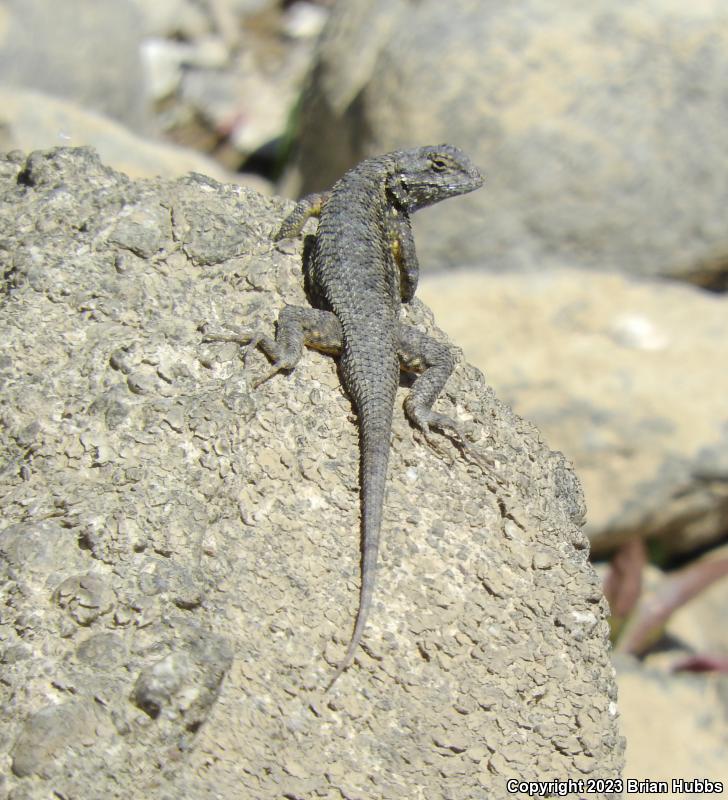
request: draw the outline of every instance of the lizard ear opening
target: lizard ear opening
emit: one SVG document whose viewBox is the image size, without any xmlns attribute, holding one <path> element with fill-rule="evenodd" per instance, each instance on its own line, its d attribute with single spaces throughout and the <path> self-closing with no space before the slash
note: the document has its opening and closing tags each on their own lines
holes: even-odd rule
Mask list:
<svg viewBox="0 0 728 800">
<path fill-rule="evenodd" d="M 409 195 L 405 181 L 401 175 L 393 175 L 388 178 L 385 185 L 385 190 L 388 196 L 398 205 L 406 208 L 408 195 Z"/>
</svg>

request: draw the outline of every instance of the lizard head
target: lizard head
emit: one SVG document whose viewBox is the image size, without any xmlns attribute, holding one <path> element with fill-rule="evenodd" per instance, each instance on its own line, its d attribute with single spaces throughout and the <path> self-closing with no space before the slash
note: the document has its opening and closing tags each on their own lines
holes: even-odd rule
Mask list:
<svg viewBox="0 0 728 800">
<path fill-rule="evenodd" d="M 392 170 L 387 180 L 386 187 L 388 193 L 396 203 L 411 212 L 450 197 L 470 192 L 483 185 L 483 177 L 467 156 L 458 148 L 452 145 L 444 145 L 428 146 L 392 153 Z"/>
</svg>

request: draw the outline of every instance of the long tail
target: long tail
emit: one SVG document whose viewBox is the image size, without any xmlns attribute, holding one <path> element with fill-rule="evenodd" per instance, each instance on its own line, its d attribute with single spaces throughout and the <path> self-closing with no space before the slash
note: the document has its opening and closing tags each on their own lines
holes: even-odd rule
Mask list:
<svg viewBox="0 0 728 800">
<path fill-rule="evenodd" d="M 363 636 L 374 592 L 385 491 L 391 432 L 391 420 L 380 420 L 374 429 L 362 418 L 360 424 L 360 440 L 361 462 L 360 474 L 361 494 L 361 579 L 359 605 L 355 625 L 347 651 L 326 688 L 327 693 L 340 676 L 350 665 Z"/>
</svg>

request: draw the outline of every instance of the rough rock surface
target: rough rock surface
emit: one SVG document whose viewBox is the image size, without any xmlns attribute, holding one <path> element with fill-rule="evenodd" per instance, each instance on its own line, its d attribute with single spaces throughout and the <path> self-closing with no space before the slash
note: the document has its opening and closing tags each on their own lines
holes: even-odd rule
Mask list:
<svg viewBox="0 0 728 800">
<path fill-rule="evenodd" d="M 547 438 L 573 461 L 584 486 L 588 511 L 586 529 L 595 551 L 605 552 L 624 539 L 635 535 L 659 538 L 665 553 L 683 553 L 698 549 L 725 536 L 728 511 L 728 373 L 720 366 L 728 362 L 728 297 L 676 283 L 608 274 L 585 275 L 581 270 L 544 270 L 537 275 L 487 275 L 470 270 L 428 277 L 421 283 L 419 294 L 432 307 L 440 324 L 462 347 L 468 359 L 483 370 L 499 395 L 522 414 L 535 422 Z"/>
<path fill-rule="evenodd" d="M 463 148 L 483 168 L 487 189 L 453 207 L 417 215 L 416 230 L 424 267 L 471 263 L 494 271 L 541 268 L 545 263 L 625 270 L 643 274 L 689 275 L 699 269 L 726 269 L 728 249 L 724 209 L 728 203 L 728 152 L 723 144 L 728 117 L 724 96 L 728 72 L 728 6 L 719 0 L 688 3 L 653 1 L 634 4 L 539 0 L 497 3 L 468 0 L 408 2 L 404 0 L 354 0 L 337 4 L 329 21 L 303 108 L 299 168 L 303 192 L 320 189 L 364 156 L 400 147 L 447 140 Z"/>
<path fill-rule="evenodd" d="M 445 438 L 438 453 L 416 438 L 397 405 L 379 585 L 364 646 L 330 695 L 321 692 L 352 631 L 359 577 L 357 432 L 332 359 L 308 352 L 297 370 L 251 391 L 235 345 L 202 345 L 201 324 L 270 327 L 283 302 L 303 303 L 300 257 L 273 249 L 268 238 L 285 209 L 283 202 L 197 176 L 172 182 L 135 182 L 101 165 L 89 150 L 50 151 L 0 161 L 0 251 L 3 263 L 2 372 L 0 583 L 2 652 L 0 772 L 8 797 L 158 798 L 506 798 L 505 778 L 617 777 L 624 746 L 618 733 L 613 671 L 608 658 L 606 608 L 580 527 L 584 509 L 579 483 L 561 455 L 548 450 L 533 427 L 496 400 L 477 369 L 460 364 L 439 406 L 468 422 L 474 448 L 499 460 L 493 475 L 467 462 Z M 417 301 L 408 312 L 409 320 L 436 334 L 428 310 Z M 257 355 L 248 367 L 255 375 L 264 365 Z"/>
</svg>

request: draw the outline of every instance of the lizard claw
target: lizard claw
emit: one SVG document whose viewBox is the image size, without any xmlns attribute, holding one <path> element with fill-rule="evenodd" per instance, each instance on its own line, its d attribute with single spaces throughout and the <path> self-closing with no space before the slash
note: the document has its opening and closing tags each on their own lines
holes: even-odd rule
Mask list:
<svg viewBox="0 0 728 800">
<path fill-rule="evenodd" d="M 247 368 L 247 359 L 250 353 L 262 343 L 262 348 L 268 357 L 272 359 L 272 364 L 270 369 L 252 383 L 252 387 L 256 388 L 280 372 L 288 372 L 294 369 L 298 362 L 298 358 L 287 351 L 282 351 L 276 347 L 275 343 L 269 341 L 265 336 L 256 336 L 251 339 L 244 357 L 244 362 Z"/>
<path fill-rule="evenodd" d="M 286 368 L 285 365 L 282 365 L 277 362 L 273 364 L 269 370 L 261 376 L 252 381 L 251 388 L 256 389 L 261 385 Z M 250 350 L 248 350 L 244 358 L 244 363 L 247 363 L 247 358 Z"/>
<path fill-rule="evenodd" d="M 272 362 L 271 368 L 261 376 L 251 382 L 251 388 L 256 388 L 280 372 L 292 370 L 298 361 L 297 353 L 291 354 L 288 349 L 280 348 L 276 342 L 264 334 L 241 330 L 232 328 L 228 331 L 203 332 L 203 341 L 210 342 L 232 342 L 244 347 L 242 358 L 245 369 L 249 369 L 249 360 L 251 353 L 257 349 L 261 349 Z"/>
<path fill-rule="evenodd" d="M 252 352 L 257 349 L 261 341 L 265 338 L 263 334 L 256 333 L 235 329 L 231 329 L 227 331 L 203 331 L 203 342 L 214 343 L 227 343 L 231 342 L 239 345 L 244 348 L 242 355 L 243 364 L 246 369 L 249 367 L 249 359 Z M 252 382 L 251 387 L 256 388 L 275 374 L 282 368 L 274 364 L 274 368 L 263 376 Z"/>
<path fill-rule="evenodd" d="M 249 367 L 249 360 L 251 355 L 258 347 L 263 336 L 258 334 L 247 336 L 247 341 L 240 342 L 241 345 L 245 345 L 242 355 L 243 364 L 246 369 Z"/>
<path fill-rule="evenodd" d="M 433 437 L 431 429 L 436 428 L 443 432 L 462 452 L 472 459 L 478 462 L 481 460 L 466 437 L 461 426 L 450 416 L 430 410 L 415 409 L 410 407 L 409 411 L 410 418 L 421 433 L 426 442 L 435 453 L 453 463 L 450 455 L 446 453 L 439 440 Z"/>
<path fill-rule="evenodd" d="M 437 438 L 433 436 L 430 424 L 430 418 L 425 419 L 419 419 L 415 422 L 417 430 L 426 443 L 435 454 L 441 459 L 448 462 L 451 466 L 454 463 L 453 460 Z"/>
<path fill-rule="evenodd" d="M 460 439 L 464 439 L 460 427 L 456 421 L 449 416 L 424 408 L 420 407 L 415 403 L 409 402 L 409 397 L 405 401 L 405 410 L 411 421 L 423 434 L 426 440 L 430 441 L 431 427 L 444 431 L 448 430 L 453 432 Z"/>
</svg>

